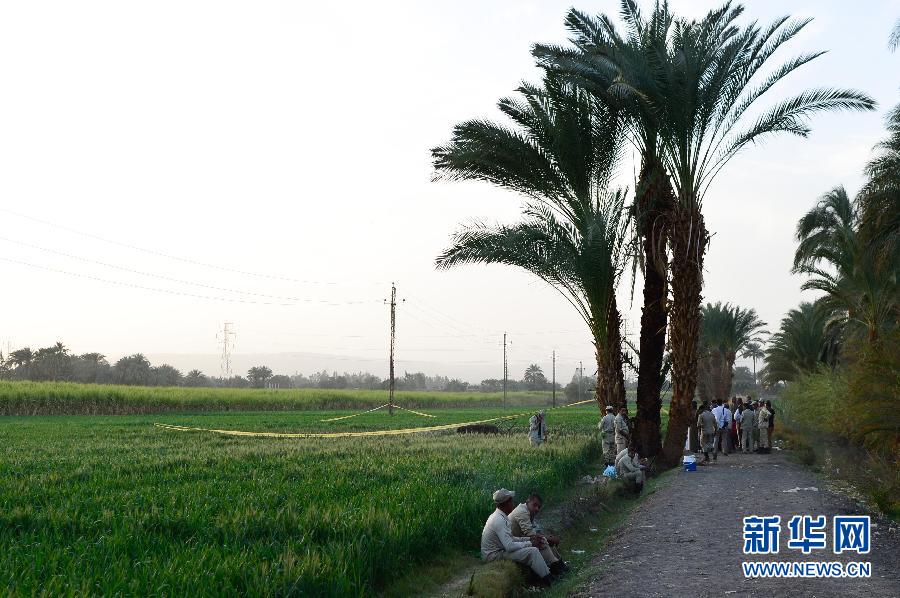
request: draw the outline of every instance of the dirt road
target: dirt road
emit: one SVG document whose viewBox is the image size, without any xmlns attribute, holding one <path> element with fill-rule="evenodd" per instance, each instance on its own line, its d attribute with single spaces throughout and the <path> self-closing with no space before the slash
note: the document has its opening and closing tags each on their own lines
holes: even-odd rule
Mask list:
<svg viewBox="0 0 900 598">
<path fill-rule="evenodd" d="M 671 483 L 660 489 L 635 510 L 630 520 L 594 560 L 602 572 L 573 594 L 577 596 L 657 597 L 742 596 L 900 597 L 900 526 L 873 514 L 870 554 L 832 554 L 832 516 L 870 514 L 853 499 L 828 489 L 824 479 L 787 457 L 786 453 L 776 451 L 771 455 L 739 454 L 720 456 L 714 465 L 698 468 L 697 472 L 679 472 Z M 747 561 L 813 561 L 836 562 L 864 561 L 872 563 L 870 579 L 745 578 L 741 563 Z M 781 515 L 780 551 L 778 555 L 752 556 L 743 554 L 743 516 Z M 827 516 L 827 548 L 808 555 L 788 547 L 788 522 L 793 515 Z"/>
</svg>

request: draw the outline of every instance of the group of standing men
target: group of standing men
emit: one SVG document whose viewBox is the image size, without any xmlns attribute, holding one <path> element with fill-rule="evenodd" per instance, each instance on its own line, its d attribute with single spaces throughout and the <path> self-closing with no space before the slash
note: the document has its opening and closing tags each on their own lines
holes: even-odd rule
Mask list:
<svg viewBox="0 0 900 598">
<path fill-rule="evenodd" d="M 615 467 L 616 477 L 625 481 L 634 490 L 639 493 L 642 489 L 645 480 L 646 460 L 640 459 L 632 442 L 627 407 L 621 407 L 615 416 L 613 406 L 606 406 L 606 413 L 598 424 L 601 434 L 604 461 L 607 466 L 611 465 Z"/>
<path fill-rule="evenodd" d="M 697 409 L 695 401 L 692 405 L 694 415 L 691 420 L 697 423 L 691 426 L 688 442 L 690 451 L 703 453 L 705 459 L 698 464 L 707 465 L 710 461 L 710 452 L 713 460 L 717 460 L 718 454 L 728 455 L 732 450 L 748 453 L 753 452 L 766 453 L 771 452 L 772 434 L 774 430 L 775 412 L 770 401 L 756 401 L 735 397 L 728 401 L 715 400 L 712 405 L 705 402 Z"/>
</svg>

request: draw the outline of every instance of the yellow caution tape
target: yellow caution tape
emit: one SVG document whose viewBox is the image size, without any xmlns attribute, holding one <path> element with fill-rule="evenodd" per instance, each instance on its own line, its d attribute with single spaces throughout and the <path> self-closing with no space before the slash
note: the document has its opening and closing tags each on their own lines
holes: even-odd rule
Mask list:
<svg viewBox="0 0 900 598">
<path fill-rule="evenodd" d="M 355 417 L 376 411 L 383 408 L 388 406 L 387 402 L 386 404 L 374 408 L 367 411 L 362 412 L 349 415 L 320 420 L 320 422 L 330 422 L 343 420 Z"/>
<path fill-rule="evenodd" d="M 290 433 L 268 432 L 255 432 L 231 430 L 209 429 L 158 423 L 154 423 L 154 426 L 175 431 L 189 431 L 208 432 L 232 436 L 264 437 L 279 438 L 335 438 L 381 436 L 388 436 L 447 430 L 465 426 L 508 420 L 524 416 L 529 413 L 521 413 L 519 414 L 469 422 L 457 423 L 435 426 L 403 429 L 356 432 L 322 433 Z"/>
<path fill-rule="evenodd" d="M 431 417 L 431 418 L 435 417 L 434 415 L 423 413 L 402 407 L 395 405 L 395 408 L 410 412 L 414 414 L 427 417 Z"/>
<path fill-rule="evenodd" d="M 359 437 L 386 436 L 400 435 L 448 430 L 464 426 L 483 424 L 494 422 L 506 421 L 529 415 L 530 411 L 513 415 L 503 416 L 482 420 L 425 427 L 357 432 L 305 433 L 257 432 L 232 430 L 210 429 L 159 423 L 154 423 L 154 426 L 175 431 L 186 431 L 207 432 L 232 436 L 283 438 L 336 438 Z M 594 398 L 587 400 L 560 406 L 558 409 L 593 402 Z M 343 419 L 356 416 L 360 413 L 335 419 Z M 383 405 L 370 411 L 382 408 L 387 405 Z M 333 419 L 321 421 L 336 421 Z"/>
</svg>

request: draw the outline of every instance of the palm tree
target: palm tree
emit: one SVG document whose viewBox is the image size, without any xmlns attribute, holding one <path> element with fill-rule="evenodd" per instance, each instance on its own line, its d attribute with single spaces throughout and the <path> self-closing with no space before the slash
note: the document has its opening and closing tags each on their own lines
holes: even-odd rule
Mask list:
<svg viewBox="0 0 900 598">
<path fill-rule="evenodd" d="M 610 20 L 602 16 L 595 19 L 574 9 L 567 14 L 566 23 L 573 48 L 537 44 L 532 53 L 546 69 L 563 75 L 589 91 L 607 105 L 615 106 L 626 114 L 626 136 L 641 154 L 641 166 L 636 185 L 632 212 L 641 246 L 635 263 L 640 266 L 643 276 L 643 303 L 638 347 L 632 347 L 639 360 L 637 370 L 635 437 L 640 455 L 655 456 L 661 449 L 661 392 L 665 374 L 663 370 L 667 323 L 668 259 L 666 249 L 668 234 L 666 215 L 675 201 L 671 181 L 660 158 L 660 136 L 656 111 L 643 94 L 620 94 L 617 84 L 621 70 L 644 75 L 643 84 L 652 86 L 655 80 L 647 66 L 655 63 L 655 59 L 664 45 L 673 19 L 666 4 L 657 4 L 649 18 L 645 19 L 633 4 L 622 8 L 628 27 L 627 35 L 621 36 Z"/>
<path fill-rule="evenodd" d="M 701 369 L 705 371 L 707 381 L 706 385 L 701 385 L 701 398 L 707 400 L 711 398 L 725 400 L 731 393 L 733 381 L 733 370 L 736 357 L 749 343 L 758 341 L 758 334 L 762 333 L 765 322 L 761 322 L 754 308 L 747 309 L 718 302 L 714 304 L 708 303 L 701 309 L 701 354 L 706 353 L 701 360 Z"/>
<path fill-rule="evenodd" d="M 900 45 L 900 19 L 898 19 L 893 28 L 889 41 L 889 47 L 892 51 L 897 49 Z"/>
<path fill-rule="evenodd" d="M 433 149 L 436 178 L 480 180 L 522 193 L 527 199 L 524 222 L 507 226 L 490 226 L 476 222 L 454 236 L 451 246 L 435 260 L 439 269 L 469 263 L 505 264 L 523 268 L 544 280 L 563 295 L 587 324 L 594 340 L 598 370 L 597 399 L 601 409 L 607 405 L 625 405 L 621 342 L 621 319 L 614 292 L 628 257 L 629 224 L 624 204 L 624 192 L 608 192 L 608 183 L 619 156 L 621 125 L 618 112 L 597 102 L 588 94 L 548 73 L 541 87 L 524 84 L 518 89 L 522 99 L 503 98 L 497 105 L 517 125 L 516 129 L 480 120 L 468 121 L 456 126 L 450 144 Z"/>
<path fill-rule="evenodd" d="M 796 308 L 791 310 L 781 321 L 779 330 L 770 337 L 765 353 L 766 365 L 761 375 L 766 385 L 771 385 L 793 381 L 800 373 L 811 373 L 824 364 L 834 365 L 839 347 L 837 328 L 828 325 L 833 321 L 832 313 L 824 303 L 820 301 L 815 303 L 803 302 Z"/>
<path fill-rule="evenodd" d="M 669 343 L 672 355 L 673 392 L 666 440 L 663 449 L 665 463 L 673 465 L 680 461 L 696 383 L 703 262 L 709 239 L 702 213 L 702 203 L 708 187 L 718 173 L 741 149 L 774 133 L 784 132 L 806 137 L 810 131 L 806 118 L 816 112 L 837 109 L 873 109 L 875 102 L 860 91 L 823 88 L 807 91 L 777 103 L 747 124 L 748 113 L 775 84 L 823 53 L 801 54 L 767 73 L 763 70 L 777 50 L 809 24 L 809 19 L 790 21 L 787 16 L 762 29 L 755 22 L 743 27 L 736 23 L 744 7 L 727 3 L 698 20 L 674 19 L 668 29 L 665 45 L 653 43 L 648 54 L 654 61 L 635 71 L 635 64 L 616 64 L 614 55 L 601 57 L 618 70 L 614 90 L 617 95 L 642 95 L 655 111 L 660 139 L 660 159 L 672 178 L 676 198 L 668 220 L 673 300 L 670 314 Z M 622 0 L 622 12 L 630 28 L 642 24 L 635 0 Z"/>
<path fill-rule="evenodd" d="M 889 112 L 886 119 L 889 137 L 876 146 L 876 155 L 866 166 L 867 181 L 858 196 L 860 215 L 860 234 L 864 244 L 870 247 L 877 267 L 887 269 L 895 268 L 892 275 L 896 276 L 896 268 L 900 266 L 900 104 Z"/>
<path fill-rule="evenodd" d="M 527 390 L 543 390 L 548 384 L 547 380 L 540 366 L 536 364 L 530 364 L 526 369 L 523 376 L 523 382 L 526 384 Z"/>
<path fill-rule="evenodd" d="M 762 348 L 761 342 L 755 341 L 750 341 L 746 346 L 741 354 L 741 357 L 747 359 L 751 359 L 753 363 L 753 373 L 754 387 L 758 387 L 757 368 L 757 360 L 761 360 L 765 358 L 765 354 Z"/>
<path fill-rule="evenodd" d="M 874 253 L 878 248 L 864 241 L 860 235 L 860 214 L 858 202 L 851 201 L 843 187 L 836 187 L 822 197 L 816 206 L 800 219 L 795 236 L 799 242 L 795 255 L 793 271 L 812 276 L 802 286 L 802 290 L 817 290 L 824 293 L 823 304 L 833 312 L 842 314 L 845 323 L 864 327 L 869 343 L 876 342 L 882 327 L 896 320 L 898 292 L 897 265 L 892 261 L 882 266 Z"/>
</svg>

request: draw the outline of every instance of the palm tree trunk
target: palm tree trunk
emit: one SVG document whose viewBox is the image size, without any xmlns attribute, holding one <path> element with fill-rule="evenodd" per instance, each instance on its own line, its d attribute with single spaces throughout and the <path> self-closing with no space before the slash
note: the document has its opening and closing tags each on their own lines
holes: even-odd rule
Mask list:
<svg viewBox="0 0 900 598">
<path fill-rule="evenodd" d="M 690 418 L 691 404 L 697 386 L 697 351 L 699 338 L 700 308 L 702 296 L 702 268 L 708 237 L 703 218 L 697 206 L 692 202 L 687 205 L 680 202 L 672 212 L 670 231 L 672 250 L 672 278 L 673 302 L 671 313 L 669 341 L 672 358 L 672 372 L 673 394 L 669 412 L 668 428 L 661 459 L 663 465 L 674 466 L 679 463 L 683 450 Z"/>
<path fill-rule="evenodd" d="M 698 359 L 698 374 L 697 393 L 701 403 L 712 402 L 715 398 L 716 390 L 714 381 L 713 368 L 714 369 L 712 352 Z"/>
<path fill-rule="evenodd" d="M 733 385 L 734 365 L 736 358 L 736 354 L 730 353 L 725 355 L 723 360 L 722 383 L 722 390 L 720 394 L 720 399 L 724 401 L 731 397 Z"/>
<path fill-rule="evenodd" d="M 626 405 L 625 389 L 621 343 L 621 316 L 617 308 L 614 296 L 607 314 L 607 331 L 605 343 L 599 340 L 595 341 L 597 362 L 597 378 L 596 397 L 601 414 L 605 411 L 605 406 L 610 405 L 616 408 Z"/>
<path fill-rule="evenodd" d="M 642 311 L 639 346 L 639 363 L 636 399 L 637 413 L 635 424 L 635 437 L 639 454 L 643 456 L 656 456 L 661 449 L 660 414 L 662 403 L 660 394 L 662 385 L 661 372 L 665 347 L 667 320 L 666 302 L 668 293 L 666 244 L 667 240 L 665 221 L 667 214 L 676 199 L 663 165 L 654 159 L 643 166 L 637 187 L 638 195 L 636 199 L 640 213 L 640 223 L 645 265 Z"/>
</svg>

